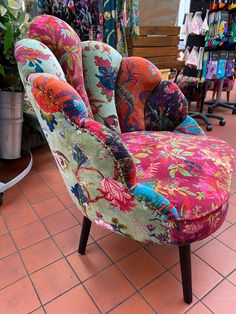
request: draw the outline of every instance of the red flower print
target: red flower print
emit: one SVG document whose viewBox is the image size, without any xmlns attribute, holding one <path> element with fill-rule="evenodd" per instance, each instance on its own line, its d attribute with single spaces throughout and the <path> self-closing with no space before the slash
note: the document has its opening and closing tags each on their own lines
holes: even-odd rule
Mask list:
<svg viewBox="0 0 236 314">
<path fill-rule="evenodd" d="M 107 60 L 102 58 L 102 57 L 95 56 L 94 59 L 96 67 L 97 66 L 106 68 L 107 72 L 109 72 L 111 64 L 111 63 L 107 58 Z"/>
<path fill-rule="evenodd" d="M 116 181 L 109 178 L 105 178 L 101 181 L 100 185 L 100 189 L 98 189 L 103 195 L 106 200 L 111 201 L 111 205 L 117 207 L 119 207 L 122 212 L 127 212 L 132 211 L 132 210 L 135 206 L 136 205 L 131 202 L 133 200 L 133 196 L 130 195 L 127 190 L 121 183 Z"/>
</svg>

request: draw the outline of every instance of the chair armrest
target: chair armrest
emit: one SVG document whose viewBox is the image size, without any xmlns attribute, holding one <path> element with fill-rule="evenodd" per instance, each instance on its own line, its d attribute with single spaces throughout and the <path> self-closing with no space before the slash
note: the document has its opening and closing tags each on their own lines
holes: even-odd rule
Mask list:
<svg viewBox="0 0 236 314">
<path fill-rule="evenodd" d="M 116 169 L 118 173 L 117 176 L 120 176 L 125 185 L 129 188 L 136 183 L 136 169 L 132 157 L 120 138 L 116 133 L 100 123 L 93 120 L 88 117 L 88 113 L 85 105 L 82 99 L 75 89 L 68 83 L 60 80 L 53 75 L 37 73 L 38 74 L 31 74 L 27 80 L 29 84 L 27 88 L 29 96 L 31 94 L 39 107 L 41 111 L 42 111 L 48 115 L 53 115 L 61 113 L 70 123 L 74 124 L 74 127 L 88 133 L 97 139 L 112 157 Z"/>
</svg>

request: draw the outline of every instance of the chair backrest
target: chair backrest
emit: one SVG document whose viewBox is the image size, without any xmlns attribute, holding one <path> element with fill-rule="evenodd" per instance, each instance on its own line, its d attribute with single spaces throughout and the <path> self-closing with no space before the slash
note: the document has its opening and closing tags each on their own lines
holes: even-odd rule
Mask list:
<svg viewBox="0 0 236 314">
<path fill-rule="evenodd" d="M 83 65 L 86 89 L 89 97 L 91 107 L 94 114 L 95 120 L 100 122 L 120 134 L 120 124 L 116 108 L 115 97 L 116 81 L 122 59 L 122 56 L 113 48 L 107 44 L 95 41 L 84 41 L 82 44 Z"/>
<path fill-rule="evenodd" d="M 116 83 L 116 104 L 122 133 L 123 132 L 138 131 L 145 130 L 145 108 L 147 99 L 153 91 L 159 84 L 161 80 L 161 74 L 157 67 L 147 60 L 140 57 L 130 57 L 126 58 L 123 58 L 121 64 Z"/>
<path fill-rule="evenodd" d="M 87 93 L 85 88 L 84 81 L 83 73 L 82 56 L 82 47 L 80 39 L 74 30 L 65 22 L 56 17 L 48 15 L 43 15 L 35 18 L 30 24 L 28 36 L 41 42 L 47 46 L 53 53 L 56 57 L 60 64 L 65 74 L 67 80 L 76 90 L 79 94 L 83 100 L 87 108 L 89 114 L 92 118 L 92 114 Z"/>
<path fill-rule="evenodd" d="M 118 133 L 142 130 L 145 130 L 145 109 L 146 101 L 148 97 L 161 80 L 161 75 L 157 67 L 147 60 L 140 57 L 123 58 L 117 51 L 110 46 L 104 43 L 93 41 L 89 41 L 81 42 L 78 36 L 72 28 L 63 21 L 54 16 L 44 15 L 35 18 L 30 24 L 29 37 L 39 40 L 50 48 L 57 58 L 65 73 L 67 80 L 78 92 L 84 101 L 88 110 L 89 116 L 92 116 L 92 111 L 95 119 Z"/>
</svg>

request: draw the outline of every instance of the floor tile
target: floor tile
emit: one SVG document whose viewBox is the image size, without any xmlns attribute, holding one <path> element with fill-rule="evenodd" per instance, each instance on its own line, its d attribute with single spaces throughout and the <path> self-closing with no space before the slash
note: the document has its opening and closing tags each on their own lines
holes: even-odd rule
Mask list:
<svg viewBox="0 0 236 314">
<path fill-rule="evenodd" d="M 236 226 L 234 225 L 232 226 L 226 230 L 220 235 L 217 238 L 222 242 L 236 251 L 236 240 L 235 242 L 236 236 Z"/>
<path fill-rule="evenodd" d="M 20 253 L 27 268 L 30 273 L 35 271 L 53 262 L 62 257 L 62 255 L 59 250 L 51 239 L 47 239 L 40 242 L 32 246 L 22 250 Z"/>
<path fill-rule="evenodd" d="M 131 239 L 127 238 L 115 233 L 113 233 L 98 241 L 99 245 L 103 248 L 106 253 L 113 261 L 117 261 L 129 254 L 140 248 L 139 244 L 135 241 Z"/>
<path fill-rule="evenodd" d="M 33 205 L 34 208 L 37 213 L 40 217 L 42 219 L 48 216 L 56 213 L 64 209 L 65 209 L 65 207 L 60 201 L 57 197 L 54 197 L 43 201 L 41 201 Z"/>
<path fill-rule="evenodd" d="M 152 309 L 147 303 L 140 295 L 136 293 L 136 294 L 132 296 L 127 300 L 110 312 L 108 313 L 113 314 L 135 314 L 133 313 L 140 314 L 153 314 L 155 313 Z"/>
<path fill-rule="evenodd" d="M 76 220 L 68 210 L 64 210 L 50 216 L 46 217 L 43 221 L 49 233 L 53 235 L 63 231 L 69 228 L 78 224 L 78 223 Z"/>
<path fill-rule="evenodd" d="M 67 189 L 63 180 L 61 180 L 55 183 L 51 184 L 50 185 L 51 190 L 56 194 L 54 195 L 57 195 L 58 196 L 63 194 L 67 192 Z"/>
<path fill-rule="evenodd" d="M 205 305 L 200 302 L 199 302 L 195 305 L 188 311 L 187 312 L 186 314 L 212 314 L 212 313 Z"/>
<path fill-rule="evenodd" d="M 109 230 L 101 227 L 102 226 L 97 226 L 94 222 L 91 227 L 90 235 L 97 241 L 98 240 L 110 234 L 111 234 L 113 233 Z"/>
<path fill-rule="evenodd" d="M 161 274 L 165 270 L 157 260 L 155 259 L 148 253 L 144 249 L 140 249 L 119 261 L 117 265 L 125 275 L 133 284 L 138 290 L 153 279 Z"/>
<path fill-rule="evenodd" d="M 68 192 L 64 194 L 58 196 L 60 200 L 64 205 L 66 208 L 70 208 L 70 207 L 74 206 L 74 204 L 71 197 Z"/>
<path fill-rule="evenodd" d="M 4 223 L 3 217 L 0 216 L 0 235 L 4 234 L 8 232 L 5 222 Z"/>
<path fill-rule="evenodd" d="M 77 220 L 78 222 L 82 224 L 83 220 L 83 216 L 84 217 L 80 211 L 76 206 L 73 206 L 67 209 L 71 212 L 71 213 Z"/>
<path fill-rule="evenodd" d="M 23 314 L 28 313 L 39 307 L 40 303 L 34 290 L 33 286 L 28 278 L 24 278 L 11 285 L 0 291 L 0 313 L 9 314 Z"/>
<path fill-rule="evenodd" d="M 45 183 L 40 176 L 38 176 L 37 172 L 33 171 L 33 172 L 31 171 L 25 178 L 18 183 L 19 187 L 20 187 L 21 191 L 22 192 L 26 195 L 32 191 L 32 187 L 41 187 L 46 184 Z"/>
<path fill-rule="evenodd" d="M 8 285 L 25 276 L 26 272 L 22 262 L 18 254 L 16 253 L 15 253 L 11 255 L 0 260 L 0 289 L 1 289 Z"/>
<path fill-rule="evenodd" d="M 64 255 L 68 255 L 78 250 L 79 241 L 81 232 L 81 226 L 79 225 L 77 225 L 73 227 L 54 236 L 53 237 L 57 244 L 59 248 L 60 248 Z M 88 242 L 88 244 L 92 243 L 92 241 L 91 237 L 89 237 Z"/>
<path fill-rule="evenodd" d="M 44 182 L 50 186 L 52 184 L 54 184 L 59 182 L 63 179 L 62 178 L 58 169 L 57 168 L 55 169 L 50 169 L 50 171 L 46 170 L 41 170 L 43 171 L 38 172 L 39 176 L 44 180 Z"/>
<path fill-rule="evenodd" d="M 193 291 L 194 295 L 200 298 L 202 297 L 209 291 L 217 284 L 221 281 L 223 277 L 220 275 L 204 262 L 198 257 L 193 254 L 192 254 L 191 258 L 192 266 L 192 279 Z M 180 281 L 181 281 L 181 277 L 180 266 L 179 262 L 177 265 L 172 268 L 171 268 L 170 272 Z"/>
<path fill-rule="evenodd" d="M 188 309 L 191 305 L 186 304 L 183 300 L 182 290 L 182 286 L 173 276 L 168 273 L 165 273 L 142 289 L 140 292 L 149 303 L 153 306 L 157 313 L 165 313 L 171 314 L 182 313 Z M 193 298 L 193 303 L 197 301 Z"/>
<path fill-rule="evenodd" d="M 13 231 L 12 232 L 12 236 L 18 248 L 18 249 L 22 249 L 28 246 L 29 246 L 49 237 L 49 235 L 46 229 L 40 221 L 35 221 L 35 222 L 20 228 Z"/>
<path fill-rule="evenodd" d="M 44 304 L 68 290 L 80 283 L 78 279 L 65 259 L 62 259 L 36 272 L 31 275 L 32 280 L 35 287 L 41 300 L 42 304 Z"/>
<path fill-rule="evenodd" d="M 202 301 L 214 314 L 227 314 L 236 313 L 236 287 L 227 281 L 225 280 L 221 283 L 206 296 Z"/>
<path fill-rule="evenodd" d="M 45 313 L 42 307 L 39 308 L 34 311 L 30 313 L 32 314 L 45 314 Z"/>
<path fill-rule="evenodd" d="M 5 234 L 0 236 L 0 259 L 16 251 L 16 248 L 9 234 Z"/>
<path fill-rule="evenodd" d="M 223 232 L 231 226 L 232 224 L 227 221 L 224 221 L 224 222 L 220 228 L 215 232 L 211 235 L 214 237 L 217 237 Z"/>
<path fill-rule="evenodd" d="M 227 276 L 234 268 L 235 270 L 236 260 L 236 252 L 235 252 L 220 242 L 214 239 L 209 243 L 208 243 L 194 253 L 204 260 L 212 267 L 224 276 Z"/>
<path fill-rule="evenodd" d="M 7 213 L 5 216 L 5 221 L 8 226 L 10 230 L 13 230 L 21 227 L 25 225 L 29 224 L 38 219 L 37 216 L 34 211 L 31 207 L 26 207 L 17 210 L 13 212 Z"/>
<path fill-rule="evenodd" d="M 115 266 L 112 266 L 107 269 L 86 281 L 84 284 L 86 288 L 102 312 L 103 313 L 110 310 L 132 294 L 133 294 L 135 290 L 124 276 Z"/>
<path fill-rule="evenodd" d="M 31 204 L 33 204 L 50 198 L 54 197 L 54 193 L 45 185 L 40 186 L 42 187 L 33 187 L 35 188 L 26 193 L 24 190 L 24 192 Z"/>
<path fill-rule="evenodd" d="M 236 205 L 232 204 L 229 204 L 228 214 L 227 214 L 226 218 L 229 222 L 234 223 L 236 223 Z"/>
<path fill-rule="evenodd" d="M 79 285 L 64 294 L 46 305 L 45 308 L 47 314 L 77 314 L 81 313 L 88 314 L 98 314 L 99 312 L 98 310 L 82 285 Z M 58 312 L 58 309 L 60 309 L 60 312 Z"/>
<path fill-rule="evenodd" d="M 232 193 L 234 194 L 231 194 L 230 199 L 229 201 L 231 201 L 229 202 L 235 205 L 236 205 L 236 193 Z"/>
<path fill-rule="evenodd" d="M 29 207 L 30 205 L 29 201 L 26 198 L 21 191 L 21 194 L 9 197 L 4 195 L 3 204 L 1 207 L 1 213 L 4 215 L 8 213 L 13 212 L 20 209 Z"/>
<path fill-rule="evenodd" d="M 195 251 L 206 244 L 207 243 L 209 243 L 212 239 L 213 241 L 213 237 L 211 236 L 208 237 L 202 240 L 194 242 L 191 244 L 191 250 L 194 252 Z"/>
<path fill-rule="evenodd" d="M 68 260 L 74 270 L 80 279 L 82 281 L 83 281 L 89 278 L 110 265 L 111 265 L 111 261 L 109 259 L 103 252 L 99 247 L 99 246 L 95 244 L 92 244 L 87 247 L 85 256 L 79 255 L 77 251 L 73 254 L 67 257 Z"/>
<path fill-rule="evenodd" d="M 149 244 L 146 248 L 147 251 L 162 264 L 165 268 L 169 269 L 171 267 L 179 261 L 179 256 L 178 247 L 174 245 L 163 245 L 153 244 Z"/>
<path fill-rule="evenodd" d="M 228 280 L 236 286 L 236 269 L 230 276 L 229 274 Z"/>
<path fill-rule="evenodd" d="M 12 199 L 21 193 L 21 191 L 18 185 L 19 184 L 17 184 L 13 186 L 4 192 L 4 199 L 5 197 L 9 198 L 13 198 Z"/>
</svg>

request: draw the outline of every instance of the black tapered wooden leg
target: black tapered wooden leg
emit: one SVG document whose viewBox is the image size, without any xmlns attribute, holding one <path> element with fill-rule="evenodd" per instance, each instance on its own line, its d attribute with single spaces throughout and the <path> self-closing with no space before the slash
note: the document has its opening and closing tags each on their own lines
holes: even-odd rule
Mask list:
<svg viewBox="0 0 236 314">
<path fill-rule="evenodd" d="M 179 246 L 179 252 L 181 271 L 182 283 L 183 291 L 184 301 L 189 304 L 192 302 L 192 284 L 191 265 L 191 256 L 190 243 L 189 245 Z"/>
<path fill-rule="evenodd" d="M 86 250 L 87 243 L 90 232 L 92 222 L 85 216 L 84 215 L 82 228 L 81 232 L 79 245 L 78 252 L 79 254 L 84 255 Z"/>
</svg>

